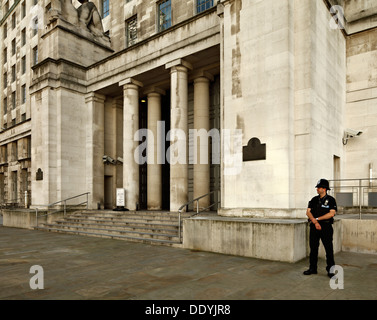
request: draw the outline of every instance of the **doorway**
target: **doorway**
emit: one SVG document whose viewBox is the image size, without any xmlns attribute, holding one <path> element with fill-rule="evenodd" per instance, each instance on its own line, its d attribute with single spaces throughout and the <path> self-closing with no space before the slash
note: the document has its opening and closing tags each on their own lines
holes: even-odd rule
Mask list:
<svg viewBox="0 0 377 320">
<path fill-rule="evenodd" d="M 104 179 L 104 209 L 113 209 L 113 200 L 114 202 L 113 195 L 113 176 L 105 176 Z"/>
</svg>

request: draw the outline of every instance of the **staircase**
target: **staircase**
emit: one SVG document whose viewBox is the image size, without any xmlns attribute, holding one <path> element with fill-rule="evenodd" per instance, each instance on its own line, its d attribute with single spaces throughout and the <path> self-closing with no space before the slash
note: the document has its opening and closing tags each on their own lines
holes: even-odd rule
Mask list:
<svg viewBox="0 0 377 320">
<path fill-rule="evenodd" d="M 52 223 L 46 223 L 33 229 L 55 232 L 69 233 L 74 234 L 107 238 L 118 239 L 148 243 L 173 246 L 180 246 L 181 244 L 178 234 L 179 230 L 182 234 L 182 227 L 179 229 L 178 220 L 178 213 L 165 211 L 114 211 L 86 210 L 74 213 Z M 190 217 L 192 213 L 181 213 L 181 219 Z"/>
</svg>

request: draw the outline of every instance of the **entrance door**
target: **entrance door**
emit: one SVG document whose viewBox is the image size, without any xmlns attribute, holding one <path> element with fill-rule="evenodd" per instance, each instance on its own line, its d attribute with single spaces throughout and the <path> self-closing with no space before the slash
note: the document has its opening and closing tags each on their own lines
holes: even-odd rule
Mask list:
<svg viewBox="0 0 377 320">
<path fill-rule="evenodd" d="M 162 173 L 161 172 L 162 177 L 161 181 L 162 185 L 162 210 L 170 210 L 170 165 L 166 158 L 166 152 L 170 146 L 170 142 L 166 142 L 166 136 L 170 129 L 170 122 L 171 124 L 170 117 L 171 112 L 170 105 L 170 90 L 167 90 L 165 95 L 161 96 L 161 120 L 164 124 L 165 131 L 162 138 L 165 142 L 164 144 L 161 140 L 160 145 L 165 145 L 164 154 L 164 159 L 163 163 L 161 167 Z"/>
<path fill-rule="evenodd" d="M 113 192 L 113 177 L 111 176 L 105 176 L 104 179 L 104 208 L 107 209 L 113 209 L 114 205 Z"/>
</svg>

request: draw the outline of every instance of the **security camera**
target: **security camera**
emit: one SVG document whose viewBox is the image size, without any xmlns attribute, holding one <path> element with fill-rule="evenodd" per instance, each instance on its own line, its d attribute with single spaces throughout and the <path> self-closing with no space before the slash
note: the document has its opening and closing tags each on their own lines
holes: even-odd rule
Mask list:
<svg viewBox="0 0 377 320">
<path fill-rule="evenodd" d="M 109 156 L 105 155 L 104 154 L 103 158 L 102 158 L 104 163 L 107 163 L 116 164 L 116 160 L 115 160 Z"/>
<path fill-rule="evenodd" d="M 122 163 L 123 163 L 123 158 L 119 157 L 117 158 L 117 162 Z"/>
<path fill-rule="evenodd" d="M 364 132 L 352 129 L 346 129 L 345 132 L 344 132 L 347 137 L 350 138 L 356 137 L 361 135 Z"/>
<path fill-rule="evenodd" d="M 352 138 L 360 136 L 362 133 L 363 135 L 363 131 L 360 131 L 352 129 L 345 129 L 343 137 L 343 144 L 346 145 L 349 139 Z"/>
</svg>

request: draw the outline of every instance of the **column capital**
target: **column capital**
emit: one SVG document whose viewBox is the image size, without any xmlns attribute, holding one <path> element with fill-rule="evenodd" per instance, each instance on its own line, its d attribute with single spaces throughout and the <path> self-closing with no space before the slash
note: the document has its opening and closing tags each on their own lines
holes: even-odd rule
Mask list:
<svg viewBox="0 0 377 320">
<path fill-rule="evenodd" d="M 191 64 L 183 59 L 177 59 L 165 64 L 165 68 L 168 69 L 170 69 L 174 67 L 184 67 L 190 70 L 194 69 L 193 68 Z"/>
<path fill-rule="evenodd" d="M 122 87 L 129 85 L 135 85 L 139 87 L 143 87 L 143 86 L 142 82 L 136 80 L 132 78 L 128 78 L 119 82 L 119 86 L 124 86 Z"/>
<path fill-rule="evenodd" d="M 91 102 L 97 102 L 104 103 L 106 96 L 101 94 L 99 94 L 95 92 L 91 92 L 85 95 L 85 101 L 86 103 Z"/>
<path fill-rule="evenodd" d="M 214 76 L 210 73 L 206 71 L 201 70 L 194 72 L 190 77 L 190 79 L 193 79 L 195 81 L 200 81 L 200 79 L 206 78 L 208 80 L 212 82 L 214 81 Z"/>
<path fill-rule="evenodd" d="M 144 95 L 149 95 L 155 93 L 153 94 L 166 95 L 166 91 L 157 87 L 153 86 L 146 88 L 145 89 L 143 92 Z"/>
</svg>

